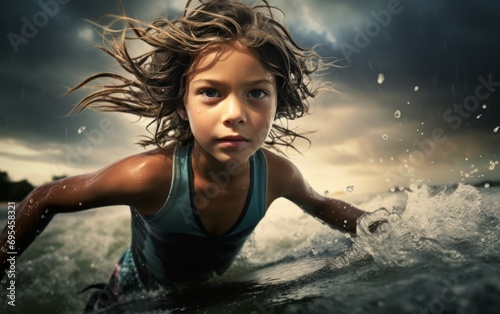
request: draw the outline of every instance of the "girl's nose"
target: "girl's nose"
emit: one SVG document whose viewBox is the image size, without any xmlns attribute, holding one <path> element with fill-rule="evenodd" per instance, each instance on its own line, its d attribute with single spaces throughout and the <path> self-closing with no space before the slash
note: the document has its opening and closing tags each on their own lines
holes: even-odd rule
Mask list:
<svg viewBox="0 0 500 314">
<path fill-rule="evenodd" d="M 236 124 L 242 124 L 246 122 L 246 117 L 244 105 L 244 102 L 235 96 L 236 97 L 228 97 L 226 100 L 226 104 L 224 107 L 224 113 L 223 120 L 225 124 L 233 125 Z"/>
</svg>

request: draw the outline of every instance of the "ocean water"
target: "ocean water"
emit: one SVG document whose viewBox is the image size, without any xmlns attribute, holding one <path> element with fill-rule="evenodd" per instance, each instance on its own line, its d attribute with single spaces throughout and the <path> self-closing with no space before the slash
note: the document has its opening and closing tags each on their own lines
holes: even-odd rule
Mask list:
<svg viewBox="0 0 500 314">
<path fill-rule="evenodd" d="M 480 188 L 460 184 L 448 186 L 432 187 L 415 185 L 408 191 L 353 198 L 352 202 L 370 212 L 358 224 L 359 236 L 352 237 L 334 230 L 305 214 L 290 203 L 281 201 L 274 205 L 246 244 L 234 264 L 225 275 L 211 282 L 195 287 L 188 287 L 181 293 L 161 291 L 123 303 L 103 313 L 298 313 L 500 313 L 500 187 Z M 56 216 L 47 229 L 16 263 L 16 307 L 7 305 L 6 284 L 1 284 L 0 313 L 81 313 L 89 293 L 77 295 L 78 291 L 88 284 L 107 281 L 115 263 L 128 244 L 130 235 L 128 208 L 110 207 L 79 213 Z M 374 234 L 367 232 L 368 223 L 383 217 L 390 221 Z M 5 224 L 5 216 L 0 216 L 1 225 Z"/>
</svg>

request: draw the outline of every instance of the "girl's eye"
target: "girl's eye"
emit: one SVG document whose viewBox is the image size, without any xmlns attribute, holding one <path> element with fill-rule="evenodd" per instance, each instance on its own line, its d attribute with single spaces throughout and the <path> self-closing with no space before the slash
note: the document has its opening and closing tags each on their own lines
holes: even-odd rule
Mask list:
<svg viewBox="0 0 500 314">
<path fill-rule="evenodd" d="M 251 90 L 248 95 L 252 98 L 254 98 L 259 99 L 264 97 L 268 95 L 267 94 L 265 91 L 258 89 L 254 89 L 256 90 Z"/>
<path fill-rule="evenodd" d="M 201 91 L 200 94 L 208 98 L 220 97 L 219 91 L 218 93 L 215 89 L 205 89 Z"/>
</svg>

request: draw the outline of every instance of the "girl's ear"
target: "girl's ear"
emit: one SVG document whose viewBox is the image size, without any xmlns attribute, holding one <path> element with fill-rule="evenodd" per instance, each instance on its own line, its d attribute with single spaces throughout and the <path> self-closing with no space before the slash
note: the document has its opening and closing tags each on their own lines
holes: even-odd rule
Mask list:
<svg viewBox="0 0 500 314">
<path fill-rule="evenodd" d="M 177 111 L 182 120 L 183 120 L 187 121 L 188 119 L 187 113 L 184 106 L 183 105 L 179 105 L 177 108 Z"/>
</svg>

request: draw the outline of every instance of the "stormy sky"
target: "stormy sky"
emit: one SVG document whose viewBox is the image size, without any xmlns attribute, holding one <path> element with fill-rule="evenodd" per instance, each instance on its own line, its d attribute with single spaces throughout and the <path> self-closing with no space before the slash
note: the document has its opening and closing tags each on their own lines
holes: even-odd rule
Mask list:
<svg viewBox="0 0 500 314">
<path fill-rule="evenodd" d="M 500 129 L 500 76 L 499 72 L 500 28 L 495 16 L 500 10 L 500 2 L 487 0 L 474 1 L 394 0 L 337 1 L 315 0 L 301 1 L 269 0 L 272 4 L 282 9 L 285 15 L 280 17 L 301 45 L 307 47 L 317 45 L 318 52 L 338 64 L 319 79 L 332 82 L 337 93 L 324 93 L 317 101 L 312 103 L 312 115 L 293 122 L 294 126 L 315 132 L 309 136 L 312 141 L 311 147 L 299 143 L 304 150 L 303 155 L 291 154 L 290 158 L 296 163 L 313 186 L 320 191 L 343 192 L 349 185 L 354 187 L 354 193 L 375 192 L 409 184 L 414 179 L 429 184 L 500 180 Z M 84 20 L 97 21 L 105 15 L 119 13 L 117 1 L 43 0 L 39 1 L 11 1 L 0 4 L 1 28 L 0 53 L 0 170 L 7 171 L 13 180 L 25 178 L 39 185 L 56 175 L 72 175 L 96 170 L 115 160 L 144 150 L 134 144 L 145 134 L 148 121 L 113 113 L 85 112 L 76 116 L 65 116 L 79 99 L 86 95 L 85 90 L 64 96 L 67 89 L 95 72 L 120 71 L 114 60 L 93 47 L 102 42 L 94 27 Z M 185 1 L 139 1 L 123 0 L 127 15 L 148 21 L 167 10 L 169 16 L 176 16 L 183 9 Z"/>
</svg>

